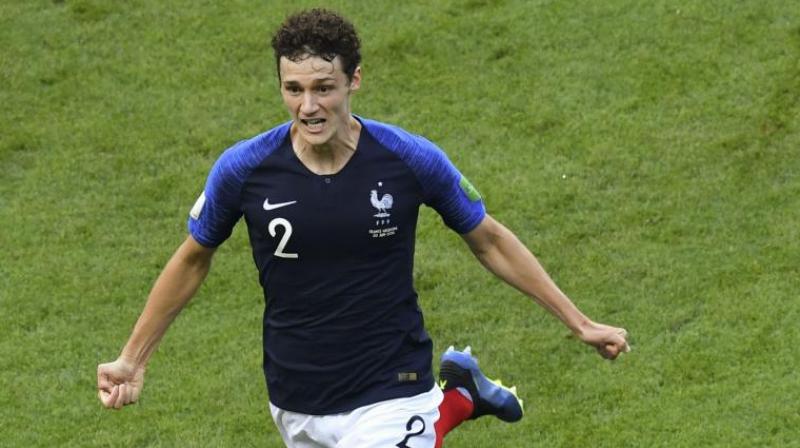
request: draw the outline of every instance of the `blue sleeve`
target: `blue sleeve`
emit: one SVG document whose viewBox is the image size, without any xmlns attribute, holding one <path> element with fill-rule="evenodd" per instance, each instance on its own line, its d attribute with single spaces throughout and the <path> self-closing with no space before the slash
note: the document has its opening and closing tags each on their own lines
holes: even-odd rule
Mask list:
<svg viewBox="0 0 800 448">
<path fill-rule="evenodd" d="M 484 204 L 479 193 L 466 178 L 456 168 L 441 149 L 425 138 L 411 134 L 398 127 L 358 117 L 379 143 L 396 154 L 408 165 L 421 185 L 424 203 L 437 211 L 447 226 L 461 234 L 469 233 L 482 221 L 486 214 Z"/>
<path fill-rule="evenodd" d="M 214 165 L 208 177 L 204 190 L 191 210 L 188 225 L 189 232 L 196 241 L 205 247 L 216 247 L 223 243 L 231 234 L 234 227 L 242 215 L 241 192 L 246 179 L 254 169 L 286 139 L 292 122 L 287 122 L 255 137 L 240 142 L 225 151 Z"/>
<path fill-rule="evenodd" d="M 196 241 L 205 247 L 216 247 L 223 243 L 231 234 L 234 227 L 242 214 L 242 208 L 240 202 L 240 194 L 246 173 L 241 164 L 241 157 L 237 157 L 237 152 L 241 152 L 241 147 L 245 142 L 240 143 L 225 151 L 215 163 L 207 179 L 203 192 L 191 210 L 188 225 L 189 232 Z"/>
<path fill-rule="evenodd" d="M 418 146 L 417 155 L 409 161 L 419 180 L 422 185 L 425 203 L 437 211 L 447 226 L 461 234 L 467 233 L 475 228 L 482 221 L 486 214 L 484 203 L 479 193 L 451 162 L 443 151 L 430 141 L 422 137 L 416 137 L 416 142 Z"/>
</svg>

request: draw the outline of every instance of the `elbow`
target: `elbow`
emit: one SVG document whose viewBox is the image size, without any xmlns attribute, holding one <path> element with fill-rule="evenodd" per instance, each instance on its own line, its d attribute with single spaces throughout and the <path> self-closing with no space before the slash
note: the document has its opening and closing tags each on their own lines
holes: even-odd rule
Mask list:
<svg viewBox="0 0 800 448">
<path fill-rule="evenodd" d="M 188 266 L 197 271 L 207 271 L 210 267 L 213 256 L 215 252 L 215 248 L 208 248 L 201 245 L 189 237 L 182 245 L 179 249 L 177 254 L 182 264 Z"/>
<path fill-rule="evenodd" d="M 470 247 L 474 255 L 482 261 L 498 250 L 508 231 L 499 222 L 492 220 L 480 230 L 480 235 L 471 241 Z"/>
</svg>

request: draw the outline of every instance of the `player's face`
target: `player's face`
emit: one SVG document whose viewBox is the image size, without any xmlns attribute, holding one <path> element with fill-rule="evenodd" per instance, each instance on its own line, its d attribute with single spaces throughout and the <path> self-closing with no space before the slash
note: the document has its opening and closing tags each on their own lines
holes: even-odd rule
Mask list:
<svg viewBox="0 0 800 448">
<path fill-rule="evenodd" d="M 337 134 L 342 134 L 347 131 L 351 118 L 349 101 L 350 93 L 360 88 L 360 67 L 356 69 L 350 81 L 344 72 L 339 57 L 330 62 L 318 56 L 309 56 L 295 62 L 284 57 L 280 58 L 281 93 L 284 102 L 302 139 L 315 146 L 323 145 L 330 142 Z"/>
</svg>

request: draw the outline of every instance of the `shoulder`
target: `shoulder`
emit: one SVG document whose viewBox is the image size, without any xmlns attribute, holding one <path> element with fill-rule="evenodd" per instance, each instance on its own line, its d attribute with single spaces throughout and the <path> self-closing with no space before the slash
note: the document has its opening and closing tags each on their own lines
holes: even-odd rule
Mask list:
<svg viewBox="0 0 800 448">
<path fill-rule="evenodd" d="M 218 158 L 212 170 L 213 174 L 218 175 L 231 176 L 242 179 L 280 146 L 285 141 L 290 128 L 291 122 L 287 122 L 261 134 L 238 142 L 224 151 L 222 155 Z"/>
<path fill-rule="evenodd" d="M 446 155 L 439 147 L 424 137 L 408 132 L 400 127 L 362 118 L 361 120 L 371 136 L 382 146 L 397 156 L 416 176 L 425 191 L 430 192 L 439 188 L 444 184 L 452 183 L 454 178 L 461 178 L 459 174 Z"/>
<path fill-rule="evenodd" d="M 419 135 L 411 133 L 398 126 L 364 118 L 359 117 L 362 123 L 371 136 L 384 147 L 408 162 L 418 158 L 440 157 L 444 155 L 443 151 L 428 139 Z"/>
<path fill-rule="evenodd" d="M 246 180 L 259 164 L 281 146 L 289 132 L 290 124 L 286 123 L 249 139 L 240 141 L 224 151 L 214 164 L 206 182 L 205 194 L 207 198 L 222 200 L 228 202 L 236 200 Z"/>
</svg>

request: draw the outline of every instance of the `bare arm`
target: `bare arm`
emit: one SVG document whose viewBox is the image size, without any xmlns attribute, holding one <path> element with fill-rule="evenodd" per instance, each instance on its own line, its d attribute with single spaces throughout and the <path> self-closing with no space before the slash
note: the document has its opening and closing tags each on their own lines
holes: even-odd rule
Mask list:
<svg viewBox="0 0 800 448">
<path fill-rule="evenodd" d="M 605 357 L 612 359 L 617 357 L 620 352 L 628 350 L 625 330 L 593 322 L 577 308 L 574 304 L 558 287 L 549 276 L 535 257 L 519 240 L 513 233 L 488 214 L 477 227 L 462 237 L 483 266 L 510 285 L 531 297 L 540 305 L 562 321 L 568 328 L 585 342 L 593 346 Z"/>
<path fill-rule="evenodd" d="M 214 250 L 200 245 L 190 235 L 175 252 L 157 279 L 149 295 L 144 309 L 119 357 L 116 361 L 98 366 L 98 395 L 104 406 L 118 408 L 137 400 L 142 388 L 144 370 L 151 356 L 170 324 L 194 295 L 209 271 Z"/>
<path fill-rule="evenodd" d="M 173 320 L 194 295 L 209 271 L 214 250 L 206 248 L 189 236 L 175 252 L 157 279 L 150 293 L 146 304 L 120 356 L 137 364 L 145 365 Z"/>
</svg>

